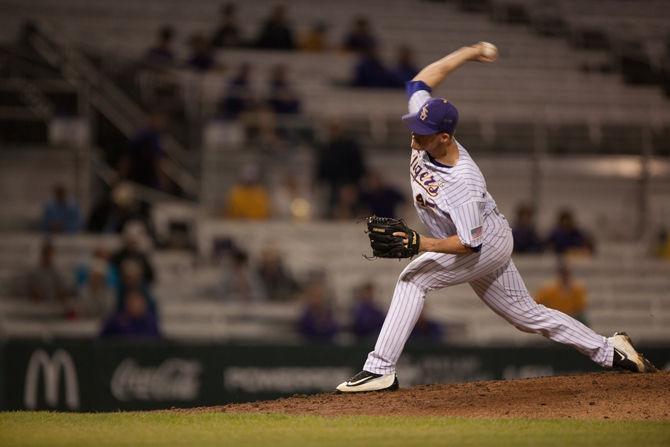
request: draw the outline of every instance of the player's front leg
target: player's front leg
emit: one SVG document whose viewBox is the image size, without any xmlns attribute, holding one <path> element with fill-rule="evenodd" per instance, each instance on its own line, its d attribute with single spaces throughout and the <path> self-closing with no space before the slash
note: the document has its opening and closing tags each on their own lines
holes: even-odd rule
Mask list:
<svg viewBox="0 0 670 447">
<path fill-rule="evenodd" d="M 337 392 L 361 392 L 390 390 L 399 388 L 396 373 L 396 364 L 413 329 L 422 311 L 426 294 L 431 288 L 438 288 L 436 283 L 429 284 L 428 280 L 435 280 L 436 268 L 441 268 L 436 258 L 443 258 L 451 255 L 432 253 L 425 253 L 417 258 L 408 265 L 401 274 L 395 288 L 393 297 L 387 314 L 373 351 L 369 353 L 363 369 L 347 381 L 340 384 L 337 388 Z"/>
<path fill-rule="evenodd" d="M 399 357 L 422 311 L 426 290 L 419 285 L 412 282 L 400 279 L 396 285 L 392 301 L 373 351 L 368 356 L 362 371 L 337 387 L 337 392 L 361 392 L 390 390 L 399 388 L 396 373 L 396 365 Z"/>
</svg>

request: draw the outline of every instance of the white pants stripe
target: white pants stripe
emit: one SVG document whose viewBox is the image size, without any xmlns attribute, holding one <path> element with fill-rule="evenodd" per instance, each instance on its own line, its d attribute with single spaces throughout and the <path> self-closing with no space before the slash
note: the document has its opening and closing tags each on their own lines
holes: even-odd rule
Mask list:
<svg viewBox="0 0 670 447">
<path fill-rule="evenodd" d="M 496 313 L 522 331 L 540 334 L 554 341 L 572 346 L 603 367 L 612 366 L 613 348 L 609 339 L 598 334 L 583 324 L 563 313 L 537 304 L 529 294 L 523 281 L 511 258 L 513 243 L 511 231 L 505 219 L 492 213 L 484 221 L 484 238 L 481 252 L 464 255 L 454 255 L 435 253 L 424 253 L 409 264 L 399 277 L 391 304 L 374 349 L 368 356 L 364 369 L 377 374 L 388 374 L 394 372 L 398 360 L 422 310 L 426 294 L 430 291 L 468 282 L 480 299 Z"/>
</svg>

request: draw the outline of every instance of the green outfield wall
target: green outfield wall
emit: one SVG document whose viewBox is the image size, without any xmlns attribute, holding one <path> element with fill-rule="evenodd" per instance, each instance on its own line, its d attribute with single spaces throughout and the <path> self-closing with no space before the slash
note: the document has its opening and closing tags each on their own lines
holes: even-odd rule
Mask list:
<svg viewBox="0 0 670 447">
<path fill-rule="evenodd" d="M 370 346 L 221 344 L 187 344 L 164 341 L 143 342 L 135 341 L 93 341 L 57 340 L 48 342 L 32 340 L 10 340 L 0 345 L 0 400 L 1 408 L 5 410 L 31 409 L 85 411 L 137 410 L 212 405 L 330 391 L 340 382 L 359 370 Z M 576 351 L 560 346 L 544 345 L 531 347 L 457 347 L 441 345 L 408 345 L 397 371 L 402 386 L 551 375 L 600 370 Z M 670 346 L 643 347 L 641 350 L 660 367 L 670 370 Z"/>
</svg>

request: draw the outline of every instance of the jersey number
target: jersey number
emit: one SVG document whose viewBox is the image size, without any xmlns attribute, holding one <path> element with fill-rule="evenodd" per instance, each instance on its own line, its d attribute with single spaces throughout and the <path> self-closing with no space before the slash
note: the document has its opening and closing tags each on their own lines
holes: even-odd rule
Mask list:
<svg viewBox="0 0 670 447">
<path fill-rule="evenodd" d="M 426 208 L 435 208 L 436 204 L 430 199 L 423 199 L 425 198 L 421 194 L 417 194 L 415 198 L 415 200 L 419 205 L 420 206 Z"/>
</svg>

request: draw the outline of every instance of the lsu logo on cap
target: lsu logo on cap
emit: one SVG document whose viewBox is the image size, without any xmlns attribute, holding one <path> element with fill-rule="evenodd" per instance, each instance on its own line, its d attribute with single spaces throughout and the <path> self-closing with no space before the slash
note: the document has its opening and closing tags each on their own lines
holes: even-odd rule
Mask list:
<svg viewBox="0 0 670 447">
<path fill-rule="evenodd" d="M 428 114 L 427 105 L 425 105 L 422 109 L 420 113 L 419 118 L 423 121 L 425 121 L 427 118 Z"/>
</svg>

